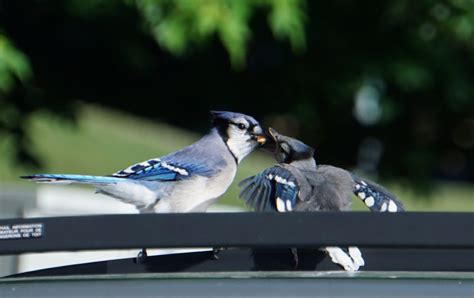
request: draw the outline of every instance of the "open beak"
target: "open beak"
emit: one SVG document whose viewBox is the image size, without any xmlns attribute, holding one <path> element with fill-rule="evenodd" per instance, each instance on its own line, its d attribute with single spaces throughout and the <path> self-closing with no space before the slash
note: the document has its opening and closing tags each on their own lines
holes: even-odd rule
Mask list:
<svg viewBox="0 0 474 298">
<path fill-rule="evenodd" d="M 270 136 L 272 140 L 276 142 L 278 138 L 278 132 L 271 127 L 269 127 L 268 130 L 269 136 Z"/>
<path fill-rule="evenodd" d="M 273 154 L 278 150 L 278 134 L 272 127 L 268 128 L 268 133 L 266 133 L 267 138 L 266 136 L 267 141 L 266 142 L 260 149 L 262 150 L 270 153 Z"/>
<path fill-rule="evenodd" d="M 269 128 L 268 133 L 266 133 L 262 136 L 261 137 L 265 139 L 265 142 L 261 142 L 257 140 L 260 144 L 261 145 L 260 149 L 262 150 L 273 154 L 275 151 L 277 146 L 276 141 L 276 134 L 275 136 L 276 131 L 275 131 L 271 128 Z"/>
</svg>

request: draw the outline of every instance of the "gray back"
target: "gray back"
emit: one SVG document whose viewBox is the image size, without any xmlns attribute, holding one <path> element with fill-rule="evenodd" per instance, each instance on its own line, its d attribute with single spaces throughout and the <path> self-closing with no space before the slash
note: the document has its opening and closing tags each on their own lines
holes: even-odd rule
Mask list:
<svg viewBox="0 0 474 298">
<path fill-rule="evenodd" d="M 353 184 L 350 173 L 342 169 L 331 166 L 323 165 L 318 166 L 316 171 L 301 170 L 288 164 L 288 168 L 298 179 L 300 187 L 299 199 L 295 209 L 299 211 L 345 211 L 351 209 L 351 200 Z"/>
</svg>

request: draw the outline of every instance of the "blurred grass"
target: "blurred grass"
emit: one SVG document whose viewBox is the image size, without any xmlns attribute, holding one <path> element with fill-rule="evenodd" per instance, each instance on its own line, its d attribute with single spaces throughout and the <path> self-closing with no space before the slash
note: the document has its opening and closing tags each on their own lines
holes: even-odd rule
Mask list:
<svg viewBox="0 0 474 298">
<path fill-rule="evenodd" d="M 39 114 L 27 124 L 30 128 L 32 145 L 34 146 L 36 155 L 40 158 L 44 165 L 42 172 L 60 173 L 76 173 L 98 175 L 109 174 L 137 162 L 163 155 L 192 143 L 201 136 L 162 123 L 152 122 L 95 106 L 83 106 L 76 126 L 58 119 L 46 113 Z M 422 196 L 398 183 L 390 183 L 386 186 L 401 199 L 409 211 L 474 211 L 474 186 L 467 184 L 441 183 L 435 185 L 435 189 L 430 194 Z M 238 190 L 237 183 L 244 178 L 254 174 L 274 163 L 272 159 L 266 155 L 256 152 L 244 160 L 240 166 L 235 181 L 225 195 L 220 199 L 220 203 L 239 206 L 243 206 L 238 197 Z M 32 187 L 32 183 L 19 180 L 18 176 L 32 173 L 31 171 L 17 166 L 12 160 L 12 150 L 8 137 L 1 137 L 0 142 L 0 182 L 14 183 L 27 187 Z M 354 210 L 367 210 L 356 197 L 354 203 Z"/>
</svg>

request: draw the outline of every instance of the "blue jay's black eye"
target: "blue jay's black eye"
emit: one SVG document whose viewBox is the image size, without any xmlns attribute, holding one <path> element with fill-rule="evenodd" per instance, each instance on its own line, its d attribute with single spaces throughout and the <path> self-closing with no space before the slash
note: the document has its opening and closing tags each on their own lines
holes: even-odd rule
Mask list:
<svg viewBox="0 0 474 298">
<path fill-rule="evenodd" d="M 243 130 L 247 128 L 246 127 L 245 124 L 241 123 L 240 123 L 237 125 L 239 129 Z"/>
</svg>

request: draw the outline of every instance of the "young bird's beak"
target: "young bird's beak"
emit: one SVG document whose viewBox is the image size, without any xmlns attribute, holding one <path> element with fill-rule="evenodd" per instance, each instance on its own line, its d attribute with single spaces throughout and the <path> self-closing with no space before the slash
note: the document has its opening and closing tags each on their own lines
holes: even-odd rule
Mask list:
<svg viewBox="0 0 474 298">
<path fill-rule="evenodd" d="M 276 139 L 275 135 L 272 133 L 277 133 L 271 128 L 269 128 L 268 133 L 265 134 L 266 142 L 259 148 L 262 150 L 273 154 L 277 148 Z"/>
<path fill-rule="evenodd" d="M 271 135 L 272 140 L 276 142 L 278 138 L 278 132 L 272 128 L 270 127 L 269 126 L 268 130 L 270 137 Z"/>
</svg>

